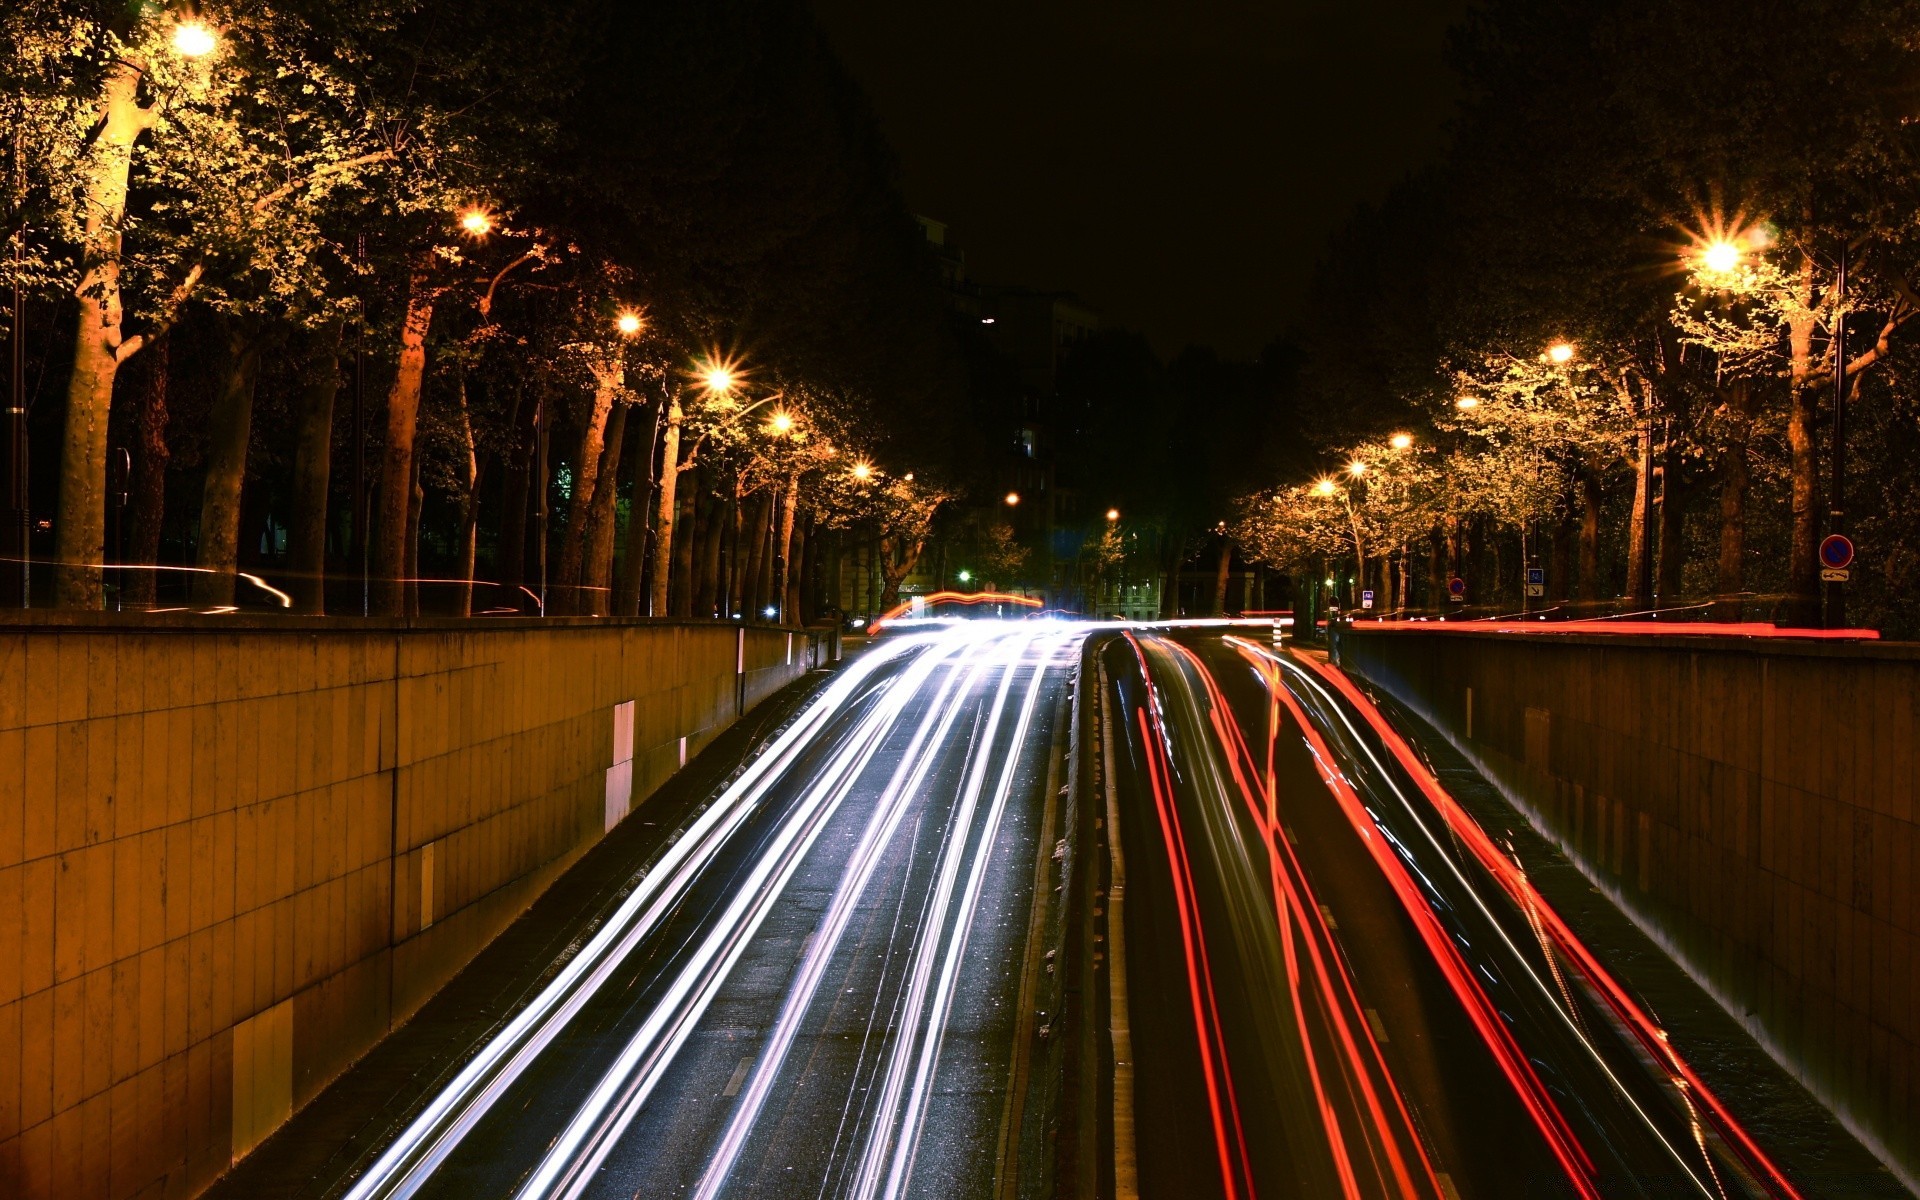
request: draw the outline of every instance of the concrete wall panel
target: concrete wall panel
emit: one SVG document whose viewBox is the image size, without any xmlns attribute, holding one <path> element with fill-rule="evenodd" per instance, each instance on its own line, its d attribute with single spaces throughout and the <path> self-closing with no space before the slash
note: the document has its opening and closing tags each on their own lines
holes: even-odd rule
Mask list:
<svg viewBox="0 0 1920 1200">
<path fill-rule="evenodd" d="M 681 763 L 751 706 L 819 662 L 812 639 L 778 630 L 645 622 L 369 625 L 326 622 L 144 627 L 68 621 L 0 628 L 0 1195 L 30 1197 L 193 1196 L 434 993 L 607 829 L 607 772 L 616 762 L 614 708 L 631 704 L 630 807 L 638 807 Z"/>
</svg>

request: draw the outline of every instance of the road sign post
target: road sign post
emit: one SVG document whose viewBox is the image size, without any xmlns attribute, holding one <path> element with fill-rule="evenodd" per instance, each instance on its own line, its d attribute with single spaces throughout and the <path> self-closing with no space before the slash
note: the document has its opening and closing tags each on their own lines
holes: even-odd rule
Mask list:
<svg viewBox="0 0 1920 1200">
<path fill-rule="evenodd" d="M 1525 593 L 1528 598 L 1541 598 L 1545 596 L 1545 572 L 1543 568 L 1527 568 Z"/>
<path fill-rule="evenodd" d="M 1449 601 L 1455 603 L 1463 603 L 1465 599 L 1466 583 L 1462 577 L 1456 575 L 1449 580 L 1447 587 Z"/>
<path fill-rule="evenodd" d="M 1374 606 L 1375 592 L 1370 589 L 1364 589 L 1361 594 L 1361 606 L 1363 610 L 1371 610 Z"/>
</svg>

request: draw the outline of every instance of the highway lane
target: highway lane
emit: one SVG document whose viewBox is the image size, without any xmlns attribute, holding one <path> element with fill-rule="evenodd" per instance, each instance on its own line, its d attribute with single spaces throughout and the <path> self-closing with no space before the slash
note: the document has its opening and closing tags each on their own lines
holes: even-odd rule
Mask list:
<svg viewBox="0 0 1920 1200">
<path fill-rule="evenodd" d="M 1038 964 L 1034 895 L 1043 898 L 1065 710 L 1080 631 L 1039 622 L 910 630 L 872 644 L 696 817 L 615 914 L 584 942 L 549 986 L 495 1036 L 351 1185 L 353 1200 L 408 1196 L 988 1196 L 997 1194 L 1040 1118 L 1015 1097 L 1035 1036 L 1030 1000 Z"/>
<path fill-rule="evenodd" d="M 1660 1030 L 1538 896 L 1515 861 L 1453 805 L 1416 756 L 1340 676 L 1256 642 L 1197 631 L 1112 638 L 1102 649 L 1104 726 L 1114 742 L 1110 778 L 1128 875 L 1124 940 L 1134 1065 L 1134 1154 L 1142 1196 L 1788 1196 L 1798 1194 L 1673 1050 Z"/>
</svg>

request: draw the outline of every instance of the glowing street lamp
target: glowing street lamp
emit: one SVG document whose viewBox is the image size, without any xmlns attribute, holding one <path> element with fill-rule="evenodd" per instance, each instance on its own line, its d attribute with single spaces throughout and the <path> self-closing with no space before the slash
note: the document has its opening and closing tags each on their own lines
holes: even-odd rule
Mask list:
<svg viewBox="0 0 1920 1200">
<path fill-rule="evenodd" d="M 957 574 L 956 579 L 963 584 L 971 582 L 973 577 L 970 571 L 962 568 Z"/>
<path fill-rule="evenodd" d="M 482 238 L 488 235 L 493 227 L 492 217 L 484 208 L 471 207 L 460 216 L 460 227 L 469 235 L 475 238 Z"/>
<path fill-rule="evenodd" d="M 1708 273 L 1722 275 L 1731 274 L 1740 264 L 1744 256 L 1742 247 L 1724 238 L 1709 243 L 1699 254 L 1697 260 L 1699 267 Z"/>
<path fill-rule="evenodd" d="M 1569 343 L 1565 341 L 1557 341 L 1548 347 L 1546 354 L 1547 359 L 1556 365 L 1563 365 L 1572 360 L 1575 354 L 1575 348 Z"/>
<path fill-rule="evenodd" d="M 1408 434 L 1402 433 L 1393 435 L 1390 440 L 1390 444 L 1393 449 L 1401 451 L 1409 449 L 1413 443 L 1413 437 Z"/>
<path fill-rule="evenodd" d="M 1478 397 L 1468 396 L 1459 397 L 1455 402 L 1455 407 L 1459 410 L 1464 411 L 1468 411 L 1478 407 L 1481 402 Z"/>
<path fill-rule="evenodd" d="M 1348 464 L 1347 470 L 1349 474 L 1355 478 L 1358 478 L 1364 475 L 1367 469 L 1367 465 L 1363 461 L 1356 460 Z"/>
<path fill-rule="evenodd" d="M 621 312 L 615 320 L 615 327 L 622 336 L 632 337 L 638 334 L 642 329 L 644 324 L 642 317 L 636 312 L 630 310 Z"/>
<path fill-rule="evenodd" d="M 1313 490 L 1316 494 L 1323 497 L 1332 497 L 1338 488 L 1335 482 L 1331 477 L 1323 477 L 1315 483 Z"/>
<path fill-rule="evenodd" d="M 175 52 L 185 58 L 196 59 L 210 55 L 217 49 L 218 41 L 214 32 L 205 24 L 196 20 L 186 20 L 175 26 L 170 40 Z"/>
<path fill-rule="evenodd" d="M 1110 522 L 1117 522 L 1120 518 L 1120 511 L 1111 507 L 1106 514 L 1106 519 Z"/>
<path fill-rule="evenodd" d="M 784 437 L 791 433 L 795 426 L 795 418 L 788 412 L 784 410 L 776 410 L 769 418 L 767 424 L 767 431 L 775 436 Z"/>
<path fill-rule="evenodd" d="M 1008 507 L 1017 506 L 1021 501 L 1021 497 L 1017 491 L 1010 491 L 1004 498 L 1004 502 Z"/>
<path fill-rule="evenodd" d="M 857 480 L 865 481 L 871 478 L 874 472 L 873 467 L 867 462 L 863 460 L 852 465 L 851 470 L 852 476 Z"/>
<path fill-rule="evenodd" d="M 737 381 L 734 371 L 725 364 L 709 363 L 699 372 L 705 390 L 714 395 L 726 395 L 732 391 Z"/>
</svg>

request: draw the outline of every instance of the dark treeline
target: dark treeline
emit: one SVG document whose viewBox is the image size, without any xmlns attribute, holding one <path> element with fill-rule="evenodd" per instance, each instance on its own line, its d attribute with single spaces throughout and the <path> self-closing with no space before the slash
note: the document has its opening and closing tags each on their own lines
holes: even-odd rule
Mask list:
<svg viewBox="0 0 1920 1200">
<path fill-rule="evenodd" d="M 35 601 L 73 608 L 255 605 L 274 601 L 249 575 L 287 592 L 297 610 L 359 613 L 364 564 L 374 613 L 544 611 L 805 617 L 839 602 L 837 556 L 858 549 L 896 589 L 939 509 L 982 456 L 963 363 L 922 236 L 896 193 L 893 162 L 865 105 L 799 0 L 568 0 L 538 4 L 433 0 L 241 0 L 185 6 L 25 0 L 1 14 L 0 103 L 14 132 L 6 203 L 27 359 Z"/>
<path fill-rule="evenodd" d="M 1783 2 L 1488 0 L 1456 32 L 1452 51 L 1466 94 L 1447 157 L 1356 216 L 1332 244 L 1299 331 L 1301 428 L 1322 453 L 1319 469 L 1279 477 L 1243 499 L 1236 531 L 1248 552 L 1316 579 L 1326 570 L 1382 593 L 1385 607 L 1444 608 L 1443 582 L 1456 571 L 1467 580 L 1470 611 L 1620 612 L 1699 605 L 1699 612 L 1808 624 L 1822 619 L 1817 545 L 1842 522 L 1861 549 L 1847 588 L 1846 621 L 1920 634 L 1920 606 L 1910 592 L 1920 561 L 1920 397 L 1911 317 L 1920 309 L 1920 160 L 1916 160 L 1920 10 L 1902 0 Z M 1833 495 L 1836 327 L 1844 312 L 1845 505 Z M 1546 570 L 1545 597 L 1522 595 L 1526 566 Z"/>
</svg>

